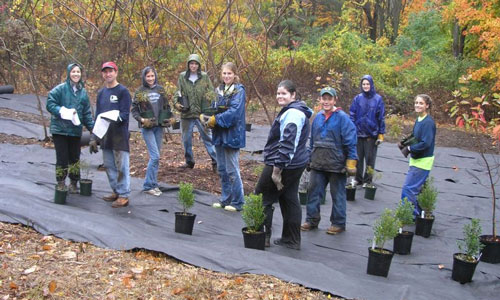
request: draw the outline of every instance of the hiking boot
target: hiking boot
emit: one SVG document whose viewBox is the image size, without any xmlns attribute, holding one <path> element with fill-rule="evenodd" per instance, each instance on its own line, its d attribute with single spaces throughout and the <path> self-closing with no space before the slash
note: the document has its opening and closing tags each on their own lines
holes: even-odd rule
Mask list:
<svg viewBox="0 0 500 300">
<path fill-rule="evenodd" d="M 302 224 L 300 228 L 303 231 L 309 231 L 313 229 L 317 229 L 319 227 L 316 225 L 312 225 L 311 223 L 307 222 L 306 222 Z"/>
<path fill-rule="evenodd" d="M 270 247 L 270 237 L 271 237 L 270 235 L 266 235 L 265 238 L 265 247 L 268 247 L 266 248 Z"/>
<path fill-rule="evenodd" d="M 184 169 L 193 169 L 194 167 L 194 163 L 186 163 L 188 162 L 184 163 L 183 165 L 179 166 L 179 168 Z"/>
<path fill-rule="evenodd" d="M 112 203 L 112 207 L 114 208 L 123 207 L 127 206 L 129 202 L 128 198 L 123 197 L 119 197 Z"/>
<path fill-rule="evenodd" d="M 157 197 L 161 195 L 162 193 L 159 189 L 157 190 L 155 188 L 148 190 L 144 190 L 143 192 L 150 195 L 157 196 Z"/>
<path fill-rule="evenodd" d="M 68 190 L 70 194 L 78 194 L 79 192 L 77 185 L 77 181 L 71 181 L 70 186 L 69 184 Z"/>
<path fill-rule="evenodd" d="M 117 195 L 119 194 L 117 194 L 113 192 L 113 193 L 107 196 L 105 196 L 102 198 L 104 201 L 111 202 L 117 200 L 119 196 Z"/>
<path fill-rule="evenodd" d="M 327 234 L 334 235 L 341 233 L 345 231 L 345 227 L 335 226 L 337 225 L 333 225 L 329 227 L 326 232 Z"/>
<path fill-rule="evenodd" d="M 272 242 L 276 245 L 287 247 L 287 248 L 296 250 L 300 250 L 300 244 L 296 244 L 288 242 L 285 242 L 281 239 L 277 239 Z"/>
</svg>

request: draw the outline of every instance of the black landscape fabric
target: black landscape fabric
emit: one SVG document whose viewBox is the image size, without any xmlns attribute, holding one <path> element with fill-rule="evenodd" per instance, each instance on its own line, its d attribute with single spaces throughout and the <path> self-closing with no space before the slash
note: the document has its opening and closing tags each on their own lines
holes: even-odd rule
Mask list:
<svg viewBox="0 0 500 300">
<path fill-rule="evenodd" d="M 472 283 L 462 285 L 451 280 L 452 256 L 458 249 L 455 242 L 462 237 L 462 227 L 473 218 L 480 218 L 484 234 L 491 234 L 491 197 L 488 189 L 475 182 L 469 171 L 486 183 L 485 174 L 477 153 L 451 148 L 437 148 L 435 166 L 431 173 L 439 192 L 434 225 L 430 239 L 415 235 L 410 255 L 394 255 L 388 278 L 366 275 L 369 241 L 373 236 L 372 225 L 385 208 L 394 208 L 398 202 L 408 164 L 394 144 L 384 143 L 379 147 L 376 169 L 384 174 L 375 184 L 379 187 L 374 201 L 363 199 L 363 189 L 357 189 L 356 201 L 347 203 L 347 231 L 337 236 L 324 234 L 329 222 L 331 203 L 330 195 L 321 209 L 322 220 L 318 230 L 302 233 L 302 249 L 298 251 L 273 245 L 265 251 L 244 249 L 241 230 L 244 226 L 240 214 L 210 207 L 218 196 L 196 190 L 196 202 L 192 210 L 197 216 L 192 236 L 174 233 L 174 212 L 182 210 L 177 201 L 177 187 L 161 183 L 163 194 L 158 198 L 141 192 L 143 179 L 132 177 L 131 186 L 132 190 L 130 206 L 114 209 L 100 198 L 110 192 L 105 173 L 96 169 L 102 160 L 101 152 L 90 157 L 86 148 L 82 152 L 82 159 L 89 161 L 92 167 L 90 178 L 94 180 L 92 197 L 69 195 L 66 205 L 53 204 L 55 178 L 54 173 L 55 151 L 35 145 L 24 146 L 7 144 L 0 144 L 0 221 L 25 224 L 46 235 L 51 234 L 69 240 L 90 242 L 98 246 L 120 250 L 142 248 L 162 252 L 187 263 L 221 272 L 267 274 L 292 282 L 347 298 L 366 299 L 497 299 L 500 292 L 500 266 L 479 262 Z M 282 222 L 279 208 L 277 204 L 274 216 L 274 239 L 280 236 Z M 384 247 L 392 250 L 392 240 Z M 264 142 L 268 134 L 263 134 L 259 140 Z"/>
</svg>

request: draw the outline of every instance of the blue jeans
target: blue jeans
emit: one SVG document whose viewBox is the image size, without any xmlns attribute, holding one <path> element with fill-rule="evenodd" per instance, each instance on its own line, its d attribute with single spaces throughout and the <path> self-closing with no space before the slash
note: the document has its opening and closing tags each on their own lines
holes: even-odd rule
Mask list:
<svg viewBox="0 0 500 300">
<path fill-rule="evenodd" d="M 332 209 L 330 219 L 332 225 L 345 228 L 346 224 L 346 191 L 345 187 L 346 183 L 346 175 L 341 173 L 325 172 L 323 171 L 311 170 L 308 191 L 308 199 L 306 209 L 307 213 L 306 217 L 306 221 L 312 225 L 317 226 L 321 218 L 320 213 L 320 203 L 325 195 L 325 189 L 329 182 L 330 187 L 332 202 Z"/>
<path fill-rule="evenodd" d="M 149 161 L 147 167 L 145 182 L 144 181 L 143 188 L 145 190 L 150 190 L 154 188 L 158 187 L 157 178 L 160 156 L 161 149 L 163 136 L 163 128 L 159 126 L 154 127 L 146 129 L 147 128 L 141 128 L 142 135 L 147 147 L 149 156 Z"/>
<path fill-rule="evenodd" d="M 414 215 L 416 216 L 421 214 L 421 209 L 418 204 L 417 197 L 421 190 L 425 182 L 429 175 L 430 171 L 421 169 L 410 165 L 402 190 L 401 199 L 407 198 L 415 207 L 414 211 Z"/>
<path fill-rule="evenodd" d="M 217 163 L 217 167 L 221 182 L 222 190 L 221 201 L 220 201 L 223 206 L 230 205 L 239 210 L 241 210 L 244 203 L 243 186 L 240 174 L 239 163 L 239 149 L 220 146 L 216 146 Z"/>
<path fill-rule="evenodd" d="M 130 194 L 130 183 L 129 160 L 129 152 L 116 150 L 103 149 L 103 162 L 111 189 L 117 194 L 121 197 L 128 198 Z"/>
<path fill-rule="evenodd" d="M 212 160 L 212 164 L 216 162 L 216 157 L 215 148 L 212 143 L 211 132 L 202 125 L 199 119 L 193 119 L 181 119 L 181 136 L 184 149 L 185 153 L 185 159 L 187 164 L 194 165 L 195 161 L 194 160 L 192 149 L 192 145 L 193 129 L 196 124 L 198 131 L 208 153 Z"/>
</svg>

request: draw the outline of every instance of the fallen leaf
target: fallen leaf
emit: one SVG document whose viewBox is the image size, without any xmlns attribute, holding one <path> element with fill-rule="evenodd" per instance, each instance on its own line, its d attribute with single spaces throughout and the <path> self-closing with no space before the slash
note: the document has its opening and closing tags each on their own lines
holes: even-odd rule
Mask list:
<svg viewBox="0 0 500 300">
<path fill-rule="evenodd" d="M 177 288 L 173 290 L 172 293 L 174 295 L 178 295 L 184 292 L 184 289 L 182 288 Z"/>
<path fill-rule="evenodd" d="M 142 274 L 144 270 L 142 267 L 138 267 L 136 268 L 131 268 L 131 271 L 136 274 Z"/>
<path fill-rule="evenodd" d="M 52 247 L 49 245 L 43 245 L 42 249 L 45 251 L 51 250 Z"/>
<path fill-rule="evenodd" d="M 130 288 L 131 288 L 130 279 L 129 277 L 125 277 L 122 279 L 122 283 L 125 287 Z"/>
<path fill-rule="evenodd" d="M 25 275 L 30 274 L 36 271 L 37 270 L 37 266 L 35 265 L 33 266 L 32 267 L 25 270 L 24 270 L 23 274 L 24 272 Z"/>
<path fill-rule="evenodd" d="M 235 280 L 235 283 L 239 285 L 241 285 L 244 281 L 245 280 L 241 277 L 237 277 Z"/>
<path fill-rule="evenodd" d="M 9 287 L 10 285 L 10 289 L 15 290 L 19 289 L 18 288 L 17 284 L 13 282 L 10 282 Z"/>
<path fill-rule="evenodd" d="M 50 293 L 54 293 L 57 287 L 57 285 L 55 281 L 53 279 L 49 284 L 49 291 Z"/>
<path fill-rule="evenodd" d="M 226 297 L 227 295 L 227 291 L 223 291 L 222 293 L 217 296 L 217 299 L 221 299 Z"/>
<path fill-rule="evenodd" d="M 62 254 L 62 258 L 69 259 L 73 259 L 77 257 L 76 252 L 72 251 L 66 251 L 66 252 Z"/>
</svg>

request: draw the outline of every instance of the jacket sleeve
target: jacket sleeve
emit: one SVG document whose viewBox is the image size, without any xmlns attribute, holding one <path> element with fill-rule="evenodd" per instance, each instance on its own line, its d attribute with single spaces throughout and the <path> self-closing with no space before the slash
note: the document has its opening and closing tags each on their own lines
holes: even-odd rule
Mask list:
<svg viewBox="0 0 500 300">
<path fill-rule="evenodd" d="M 119 123 L 124 122 L 129 122 L 129 117 L 131 105 L 131 97 L 129 91 L 125 88 L 124 88 L 121 94 L 120 102 L 119 107 L 119 116 L 120 120 L 118 120 Z"/>
<path fill-rule="evenodd" d="M 358 107 L 357 106 L 357 97 L 358 96 L 354 97 L 352 102 L 350 106 L 349 112 L 351 121 L 354 123 L 356 122 L 357 112 Z"/>
<path fill-rule="evenodd" d="M 421 130 L 422 136 L 418 138 L 418 142 L 415 144 L 410 146 L 410 152 L 415 154 L 418 155 L 418 154 L 423 152 L 429 148 L 429 146 L 430 148 L 435 137 L 434 135 L 435 129 L 434 130 L 435 124 L 432 122 L 425 122 L 422 126 Z"/>
<path fill-rule="evenodd" d="M 345 150 L 347 154 L 347 159 L 358 160 L 357 151 L 356 144 L 357 146 L 357 137 L 356 128 L 351 120 L 347 116 L 343 119 L 341 131 L 342 143 Z"/>
<path fill-rule="evenodd" d="M 385 105 L 383 100 L 381 96 L 379 96 L 378 112 L 377 117 L 378 126 L 379 130 L 378 134 L 384 134 L 385 132 Z"/>
<path fill-rule="evenodd" d="M 61 90 L 61 85 L 59 85 L 55 87 L 49 92 L 47 99 L 46 108 L 48 112 L 57 117 L 61 117 L 59 111 L 61 107 L 61 102 L 60 104 L 62 91 Z"/>
<path fill-rule="evenodd" d="M 82 122 L 89 131 L 93 131 L 92 130 L 94 126 L 94 121 L 92 115 L 89 99 L 85 89 L 82 92 L 83 96 L 82 101 Z"/>
<path fill-rule="evenodd" d="M 289 109 L 282 117 L 280 124 L 280 139 L 278 149 L 279 155 L 274 165 L 280 168 L 284 168 L 289 165 L 293 158 L 300 139 L 302 129 L 306 120 L 305 114 L 297 109 Z"/>
<path fill-rule="evenodd" d="M 137 97 L 139 90 L 138 90 L 136 91 L 135 91 L 131 106 L 131 111 L 133 118 L 137 120 L 138 121 L 140 121 L 140 112 L 138 103 L 137 98 Z"/>
<path fill-rule="evenodd" d="M 224 128 L 228 128 L 236 125 L 237 121 L 243 117 L 245 113 L 245 104 L 246 94 L 244 88 L 238 88 L 240 89 L 236 95 L 234 95 L 230 101 L 230 105 L 229 109 L 222 113 L 216 115 L 216 119 L 217 125 Z"/>
</svg>

